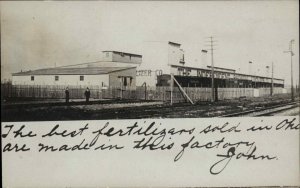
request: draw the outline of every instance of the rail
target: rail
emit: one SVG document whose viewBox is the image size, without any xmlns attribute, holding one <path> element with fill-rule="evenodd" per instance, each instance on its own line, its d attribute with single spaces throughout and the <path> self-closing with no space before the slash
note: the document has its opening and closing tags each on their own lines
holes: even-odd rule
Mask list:
<svg viewBox="0 0 300 188">
<path fill-rule="evenodd" d="M 257 117 L 262 116 L 266 116 L 275 113 L 280 112 L 291 109 L 297 107 L 299 107 L 299 101 L 297 102 L 289 102 L 291 103 L 277 105 L 266 107 L 261 108 L 257 109 L 253 109 L 241 112 L 232 113 L 230 114 L 226 114 L 218 117 L 233 117 L 250 116 L 255 116 Z"/>
</svg>

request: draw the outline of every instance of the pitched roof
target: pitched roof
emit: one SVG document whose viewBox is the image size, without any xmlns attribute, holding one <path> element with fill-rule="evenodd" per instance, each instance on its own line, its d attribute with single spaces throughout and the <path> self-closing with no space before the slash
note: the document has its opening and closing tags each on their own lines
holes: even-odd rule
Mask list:
<svg viewBox="0 0 300 188">
<path fill-rule="evenodd" d="M 131 63 L 127 63 L 115 61 L 96 61 L 94 62 L 82 63 L 78 64 L 66 65 L 58 67 L 56 68 L 85 68 L 90 67 L 88 68 L 95 67 L 126 67 L 135 67 L 138 65 L 134 65 Z"/>
<path fill-rule="evenodd" d="M 123 70 L 132 69 L 136 67 L 93 67 L 75 68 L 71 68 L 67 67 L 65 68 L 51 68 L 41 69 L 30 71 L 14 73 L 12 74 L 13 76 L 32 75 L 92 75 L 107 74 L 113 72 L 121 71 Z"/>
</svg>

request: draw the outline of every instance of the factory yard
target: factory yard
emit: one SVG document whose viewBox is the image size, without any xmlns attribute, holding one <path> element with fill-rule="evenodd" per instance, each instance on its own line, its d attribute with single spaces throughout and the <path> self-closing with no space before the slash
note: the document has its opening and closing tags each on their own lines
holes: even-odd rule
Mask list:
<svg viewBox="0 0 300 188">
<path fill-rule="evenodd" d="M 243 98 L 219 101 L 214 103 L 206 102 L 197 102 L 196 104 L 192 105 L 188 103 L 176 103 L 172 105 L 168 102 L 136 100 L 97 100 L 91 101 L 87 104 L 82 100 L 76 100 L 66 104 L 63 100 L 35 101 L 7 101 L 1 103 L 2 109 L 2 121 L 47 121 L 70 120 L 93 120 L 116 119 L 129 119 L 152 118 L 189 118 L 212 117 L 225 117 L 258 116 L 265 116 L 279 115 L 286 116 L 299 114 L 299 98 L 297 97 L 295 102 L 292 103 L 289 95 L 277 95 L 279 96 L 252 98 Z"/>
</svg>

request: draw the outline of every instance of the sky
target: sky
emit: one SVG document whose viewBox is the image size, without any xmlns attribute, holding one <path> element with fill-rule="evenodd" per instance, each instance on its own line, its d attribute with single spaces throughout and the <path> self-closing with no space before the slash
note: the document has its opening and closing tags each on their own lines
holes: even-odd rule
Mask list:
<svg viewBox="0 0 300 188">
<path fill-rule="evenodd" d="M 90 1 L 86 2 L 80 1 L 68 1 L 58 2 L 54 1 L 34 2 L 0 2 L 1 12 L 1 80 L 11 79 L 11 73 L 22 71 L 66 65 L 76 64 L 101 60 L 103 50 L 114 50 L 141 54 L 144 41 L 173 41 L 181 44 L 185 52 L 186 66 L 203 67 L 210 64 L 210 54 L 203 54 L 200 50 L 208 48 L 208 37 L 213 36 L 216 43 L 214 54 L 214 66 L 236 69 L 240 73 L 268 76 L 266 66 L 274 65 L 274 77 L 285 79 L 286 84 L 290 84 L 291 62 L 290 54 L 282 52 L 289 49 L 289 40 L 294 39 L 293 47 L 295 54 L 293 58 L 293 66 L 294 84 L 299 83 L 299 1 L 295 0 L 289 1 L 276 1 L 172 1 Z M 249 61 L 253 62 L 249 68 Z"/>
</svg>

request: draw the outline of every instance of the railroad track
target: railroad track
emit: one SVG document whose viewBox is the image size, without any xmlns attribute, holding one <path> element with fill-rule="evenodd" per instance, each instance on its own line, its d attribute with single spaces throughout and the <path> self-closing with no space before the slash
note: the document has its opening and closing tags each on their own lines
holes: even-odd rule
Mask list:
<svg viewBox="0 0 300 188">
<path fill-rule="evenodd" d="M 253 109 L 245 111 L 235 113 L 227 114 L 218 117 L 244 117 L 242 116 L 252 117 L 267 116 L 272 115 L 272 114 L 281 112 L 292 109 L 298 107 L 299 107 L 299 101 L 295 102 L 292 102 L 284 104 L 277 105 L 266 107 L 261 108 L 257 109 Z"/>
<path fill-rule="evenodd" d="M 19 108 L 24 108 L 43 107 L 47 107 L 52 106 L 50 107 L 57 106 L 69 106 L 86 105 L 90 105 L 101 104 L 105 105 L 114 104 L 132 104 L 136 103 L 137 104 L 144 103 L 149 104 L 157 102 L 158 101 L 142 100 L 106 100 L 100 101 L 91 101 L 87 103 L 84 101 L 71 101 L 68 103 L 63 102 L 65 101 L 57 102 L 49 102 L 47 101 L 39 103 L 13 103 L 9 104 L 2 103 L 1 105 L 4 109 Z"/>
</svg>

